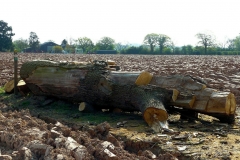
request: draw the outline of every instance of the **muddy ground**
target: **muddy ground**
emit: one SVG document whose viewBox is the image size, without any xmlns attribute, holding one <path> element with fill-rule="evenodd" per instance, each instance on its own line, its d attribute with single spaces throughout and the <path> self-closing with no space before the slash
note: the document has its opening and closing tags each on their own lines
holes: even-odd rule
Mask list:
<svg viewBox="0 0 240 160">
<path fill-rule="evenodd" d="M 171 114 L 169 120 L 169 126 L 174 132 L 163 131 L 162 133 L 156 133 L 148 127 L 142 118 L 140 113 L 116 113 L 108 111 L 92 113 L 86 113 L 78 112 L 78 106 L 74 104 L 60 100 L 46 97 L 38 97 L 31 95 L 24 97 L 20 95 L 16 96 L 12 94 L 1 94 L 0 134 L 1 140 L 0 146 L 2 156 L 10 156 L 14 159 L 25 159 L 29 158 L 36 159 L 167 159 L 240 159 L 240 135 L 239 130 L 240 126 L 239 117 L 237 117 L 235 124 L 229 124 L 221 123 L 215 118 L 203 115 L 199 115 L 199 119 L 192 120 L 180 119 L 180 114 Z"/>
<path fill-rule="evenodd" d="M 234 124 L 220 123 L 218 119 L 201 114 L 199 114 L 197 119 L 187 115 L 187 118 L 180 118 L 180 113 L 170 113 L 169 120 L 169 126 L 174 132 L 166 130 L 161 133 L 156 133 L 147 126 L 140 113 L 136 112 L 132 113 L 117 113 L 109 111 L 89 113 L 78 112 L 78 104 L 74 104 L 61 100 L 48 97 L 41 97 L 30 94 L 25 97 L 21 95 L 6 94 L 0 91 L 0 136 L 1 140 L 0 145 L 1 154 L 0 159 L 108 159 L 162 159 L 166 160 L 181 159 L 240 159 L 240 111 L 238 106 Z M 156 74 L 173 74 L 176 72 L 183 73 L 184 69 L 188 73 L 197 74 L 196 76 L 204 78 L 212 87 L 223 90 L 234 91 L 239 105 L 239 82 L 238 57 L 222 57 L 218 58 L 214 57 L 160 57 L 148 57 L 142 56 L 136 57 L 118 56 L 107 58 L 117 61 L 124 70 L 141 70 L 145 67 Z M 7 64 L 1 71 L 1 83 L 3 84 L 12 77 L 11 59 L 0 58 L 2 64 Z M 87 59 L 94 59 L 95 55 L 87 55 L 87 57 L 82 56 L 74 57 L 67 57 L 70 60 L 74 58 L 80 60 Z M 36 55 L 27 54 L 28 60 Z M 188 64 L 183 62 L 183 58 L 188 59 Z M 64 59 L 67 55 L 61 55 L 60 59 Z M 221 67 L 229 67 L 228 72 Z M 100 57 L 106 60 L 107 55 Z M 12 57 L 10 53 L 4 57 Z M 22 56 L 21 63 L 25 61 Z M 200 70 L 198 69 L 205 68 L 207 70 Z M 197 69 L 200 73 L 195 73 Z M 205 73 L 205 77 L 200 75 Z M 234 59 L 238 62 L 231 61 Z M 53 58 L 51 54 L 49 58 Z M 154 64 L 150 62 L 154 60 Z M 172 66 L 176 66 L 175 70 Z M 188 68 L 185 66 L 193 66 Z M 42 55 L 46 57 L 49 55 Z"/>
</svg>

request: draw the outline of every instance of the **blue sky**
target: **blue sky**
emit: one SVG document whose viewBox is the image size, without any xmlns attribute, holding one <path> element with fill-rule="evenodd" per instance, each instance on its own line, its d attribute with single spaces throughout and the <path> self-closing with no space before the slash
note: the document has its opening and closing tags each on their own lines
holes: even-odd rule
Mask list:
<svg viewBox="0 0 240 160">
<path fill-rule="evenodd" d="M 240 9 L 239 0 L 70 0 L 66 1 L 48 0 L 1 0 L 0 19 L 5 21 L 12 27 L 15 34 L 14 40 L 21 38 L 27 39 L 31 31 L 36 32 L 41 42 L 52 40 L 60 44 L 63 39 L 75 39 L 86 36 L 95 42 L 101 39 L 101 37 L 106 36 L 113 38 L 116 42 L 129 43 L 131 44 L 136 43 L 141 44 L 145 36 L 150 33 L 167 34 L 173 41 L 178 46 L 190 44 L 195 46 L 197 42 L 195 35 L 198 33 L 210 32 L 216 36 L 217 40 L 223 42 L 228 38 L 233 38 L 239 35 L 240 31 L 240 20 L 239 22 Z"/>
</svg>

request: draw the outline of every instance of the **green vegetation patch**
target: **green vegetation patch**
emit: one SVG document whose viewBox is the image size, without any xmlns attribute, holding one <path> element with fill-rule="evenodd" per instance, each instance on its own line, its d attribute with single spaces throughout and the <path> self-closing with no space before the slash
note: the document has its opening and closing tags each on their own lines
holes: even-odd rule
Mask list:
<svg viewBox="0 0 240 160">
<path fill-rule="evenodd" d="M 1 96 L 3 94 L 5 94 L 5 92 L 4 87 L 0 87 L 0 92 Z"/>
</svg>

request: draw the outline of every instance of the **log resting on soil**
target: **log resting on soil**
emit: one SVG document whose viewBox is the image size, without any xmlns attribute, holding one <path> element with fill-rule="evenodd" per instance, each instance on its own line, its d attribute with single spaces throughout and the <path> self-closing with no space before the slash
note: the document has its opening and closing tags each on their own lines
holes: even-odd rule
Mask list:
<svg viewBox="0 0 240 160">
<path fill-rule="evenodd" d="M 84 63 L 71 62 L 66 63 L 62 62 L 44 61 L 33 61 L 24 63 L 20 71 L 21 78 L 25 81 L 30 90 L 36 95 L 52 96 L 69 100 L 77 103 L 86 102 L 89 106 L 93 106 L 99 109 L 110 109 L 119 108 L 128 111 L 141 111 L 146 122 L 150 125 L 156 120 L 162 121 L 167 121 L 168 115 L 164 106 L 170 99 L 174 91 L 151 85 L 142 86 L 135 85 L 135 82 L 140 72 L 133 73 L 123 72 L 113 72 L 107 69 L 108 66 L 106 62 Z"/>
<path fill-rule="evenodd" d="M 168 103 L 170 107 L 171 106 L 175 106 L 205 114 L 219 118 L 223 122 L 233 122 L 234 120 L 236 108 L 236 102 L 234 94 L 230 92 L 224 92 L 216 90 L 217 89 L 207 88 L 207 84 L 205 84 L 199 79 L 190 76 L 178 75 L 165 76 L 161 76 L 155 75 L 152 79 L 149 84 L 153 84 L 166 89 L 175 89 L 178 91 L 176 100 L 172 99 L 172 101 Z"/>
<path fill-rule="evenodd" d="M 228 116 L 234 114 L 236 107 L 235 98 L 232 93 L 226 93 L 215 91 L 201 99 L 205 93 L 206 85 L 199 82 L 189 76 L 175 75 L 163 77 L 159 76 L 154 76 L 147 72 L 134 72 L 112 71 L 109 69 L 109 65 L 106 61 L 83 62 L 59 62 L 43 60 L 39 61 L 33 61 L 24 63 L 21 68 L 20 73 L 21 78 L 25 81 L 31 92 L 37 95 L 53 96 L 79 103 L 83 102 L 98 109 L 110 109 L 119 108 L 126 111 L 141 111 L 143 114 L 144 120 L 151 126 L 158 121 L 163 122 L 169 118 L 165 107 L 176 106 L 198 111 L 199 112 L 205 112 L 220 113 L 221 115 Z M 198 105 L 197 101 L 205 101 L 206 105 L 201 108 L 199 107 L 193 108 Z M 220 101 L 220 103 L 214 102 L 216 101 Z"/>
</svg>

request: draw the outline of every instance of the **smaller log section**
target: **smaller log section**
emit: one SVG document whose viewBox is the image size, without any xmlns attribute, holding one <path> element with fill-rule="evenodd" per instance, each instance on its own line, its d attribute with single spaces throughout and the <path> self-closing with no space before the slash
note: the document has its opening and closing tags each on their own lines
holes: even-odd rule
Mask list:
<svg viewBox="0 0 240 160">
<path fill-rule="evenodd" d="M 14 79 L 11 80 L 4 85 L 4 89 L 5 93 L 13 93 L 14 89 Z M 19 77 L 17 83 L 19 83 L 20 79 Z M 19 88 L 18 85 L 17 87 Z M 25 83 L 24 81 L 23 83 Z M 22 83 L 21 82 L 21 84 L 22 84 Z"/>
<path fill-rule="evenodd" d="M 14 80 L 11 80 L 4 85 L 4 89 L 5 93 L 13 93 L 14 87 Z"/>
<path fill-rule="evenodd" d="M 115 62 L 116 61 L 108 60 L 106 61 L 108 65 L 108 70 L 115 71 L 116 71 L 120 70 L 120 66 L 117 66 Z"/>
<path fill-rule="evenodd" d="M 81 111 L 90 112 L 98 111 L 100 110 L 96 110 L 98 109 L 89 104 L 85 102 L 81 102 L 79 105 L 79 111 L 83 112 Z"/>
<path fill-rule="evenodd" d="M 161 76 L 155 75 L 152 79 L 149 84 L 153 84 L 163 88 L 176 90 L 180 92 L 177 94 L 177 98 L 172 100 L 169 104 L 169 106 L 174 106 L 181 107 L 185 109 L 209 115 L 218 118 L 222 121 L 232 123 L 234 120 L 236 108 L 236 102 L 234 94 L 230 92 L 225 92 L 219 91 L 215 89 L 205 87 L 208 85 L 202 83 L 201 80 L 199 80 L 190 76 L 178 75 L 165 76 Z"/>
</svg>

